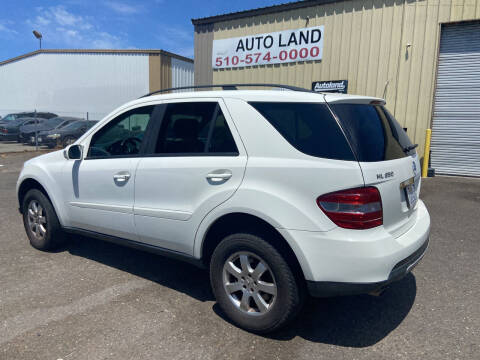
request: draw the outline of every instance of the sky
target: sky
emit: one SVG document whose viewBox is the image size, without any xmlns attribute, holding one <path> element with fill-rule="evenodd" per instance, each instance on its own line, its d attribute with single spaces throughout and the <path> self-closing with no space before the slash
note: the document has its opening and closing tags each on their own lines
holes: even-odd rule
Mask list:
<svg viewBox="0 0 480 360">
<path fill-rule="evenodd" d="M 0 61 L 39 49 L 39 43 L 32 33 L 33 29 L 43 34 L 42 47 L 46 49 L 94 48 L 111 49 L 162 49 L 193 58 L 194 47 L 192 18 L 199 18 L 284 3 L 289 0 L 175 0 L 67 0 L 60 1 L 47 0 L 0 0 Z"/>
</svg>

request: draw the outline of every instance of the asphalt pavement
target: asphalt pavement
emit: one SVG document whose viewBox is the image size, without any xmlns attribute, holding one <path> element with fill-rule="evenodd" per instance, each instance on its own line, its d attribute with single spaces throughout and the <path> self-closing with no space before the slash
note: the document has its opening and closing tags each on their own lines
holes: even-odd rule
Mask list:
<svg viewBox="0 0 480 360">
<path fill-rule="evenodd" d="M 0 154 L 0 359 L 116 359 L 410 359 L 480 359 L 480 179 L 453 177 L 438 177 L 426 179 L 422 185 L 421 196 L 431 213 L 432 229 L 428 253 L 411 274 L 389 288 L 379 298 L 367 295 L 325 299 L 311 299 L 296 322 L 281 332 L 268 336 L 250 334 L 230 324 L 216 305 L 209 286 L 208 274 L 188 264 L 88 238 L 73 237 L 63 249 L 50 253 L 37 251 L 29 245 L 17 207 L 15 185 L 22 164 L 32 153 Z"/>
<path fill-rule="evenodd" d="M 0 154 L 7 153 L 25 152 L 30 151 L 35 151 L 37 147 L 29 145 L 20 143 L 16 141 L 0 141 Z M 42 147 L 40 146 L 37 148 L 42 149 L 47 149 L 46 147 Z"/>
</svg>

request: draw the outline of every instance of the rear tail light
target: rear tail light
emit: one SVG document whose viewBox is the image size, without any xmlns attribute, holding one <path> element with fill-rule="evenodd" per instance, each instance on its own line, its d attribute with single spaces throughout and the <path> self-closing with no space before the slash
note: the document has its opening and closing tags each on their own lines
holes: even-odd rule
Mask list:
<svg viewBox="0 0 480 360">
<path fill-rule="evenodd" d="M 379 226 L 383 224 L 383 214 L 381 198 L 380 194 L 377 188 L 373 187 L 364 187 L 345 190 L 340 191 L 323 195 L 317 198 L 317 203 L 321 210 L 339 227 L 351 229 L 367 229 Z"/>
<path fill-rule="evenodd" d="M 4 128 L 3 128 L 1 129 L 0 130 L 1 132 L 5 134 L 8 133 L 8 129 Z"/>
</svg>

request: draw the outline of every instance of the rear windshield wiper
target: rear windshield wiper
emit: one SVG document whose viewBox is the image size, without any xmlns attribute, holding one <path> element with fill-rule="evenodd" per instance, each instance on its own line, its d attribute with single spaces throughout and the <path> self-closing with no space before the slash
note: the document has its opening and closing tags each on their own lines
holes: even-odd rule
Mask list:
<svg viewBox="0 0 480 360">
<path fill-rule="evenodd" d="M 412 144 L 414 145 L 407 146 L 403 148 L 403 151 L 406 153 L 411 152 L 409 151 L 413 150 L 418 147 L 418 144 Z"/>
</svg>

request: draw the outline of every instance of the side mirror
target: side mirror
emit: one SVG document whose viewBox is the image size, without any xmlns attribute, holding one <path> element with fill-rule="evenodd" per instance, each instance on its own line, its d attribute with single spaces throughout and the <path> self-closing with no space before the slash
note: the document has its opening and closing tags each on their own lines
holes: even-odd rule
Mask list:
<svg viewBox="0 0 480 360">
<path fill-rule="evenodd" d="M 81 160 L 83 156 L 83 146 L 74 144 L 69 146 L 64 150 L 64 157 L 68 160 Z"/>
</svg>

